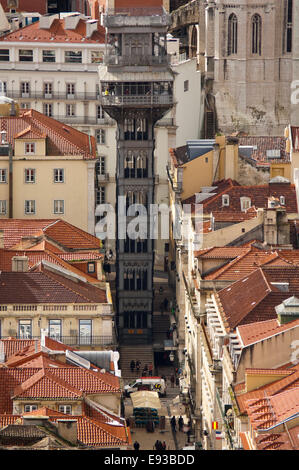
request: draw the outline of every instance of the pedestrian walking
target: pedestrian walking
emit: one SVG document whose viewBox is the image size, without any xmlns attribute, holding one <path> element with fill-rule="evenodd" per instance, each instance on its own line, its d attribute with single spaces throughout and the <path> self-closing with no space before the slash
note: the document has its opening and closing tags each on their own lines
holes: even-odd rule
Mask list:
<svg viewBox="0 0 299 470">
<path fill-rule="evenodd" d="M 159 288 L 159 293 L 162 294 L 163 292 L 163 288 L 161 285 Z"/>
<path fill-rule="evenodd" d="M 174 415 L 171 419 L 170 424 L 171 422 L 172 431 L 175 432 L 176 432 L 176 419 Z"/>
<path fill-rule="evenodd" d="M 134 450 L 137 450 L 138 451 L 140 447 L 140 445 L 138 441 L 135 441 L 134 444 Z"/>
<path fill-rule="evenodd" d="M 145 377 L 147 376 L 147 369 L 144 367 L 143 369 L 142 376 Z"/>
<path fill-rule="evenodd" d="M 184 421 L 181 415 L 178 420 L 179 431 L 183 431 Z"/>
<path fill-rule="evenodd" d="M 135 366 L 135 362 L 133 359 L 130 363 L 130 367 L 132 374 L 134 372 Z"/>
<path fill-rule="evenodd" d="M 136 362 L 136 372 L 139 373 L 141 363 L 138 359 Z"/>
<path fill-rule="evenodd" d="M 151 362 L 148 367 L 149 375 L 150 376 L 152 376 L 153 370 L 153 365 Z"/>
<path fill-rule="evenodd" d="M 154 446 L 156 450 L 160 450 L 161 448 L 162 443 L 158 440 L 157 439 Z"/>
<path fill-rule="evenodd" d="M 166 298 L 165 297 L 163 302 L 164 308 L 164 310 L 167 311 L 168 307 L 168 299 Z"/>
<path fill-rule="evenodd" d="M 165 451 L 167 448 L 166 442 L 164 441 L 163 441 L 161 450 Z"/>
</svg>

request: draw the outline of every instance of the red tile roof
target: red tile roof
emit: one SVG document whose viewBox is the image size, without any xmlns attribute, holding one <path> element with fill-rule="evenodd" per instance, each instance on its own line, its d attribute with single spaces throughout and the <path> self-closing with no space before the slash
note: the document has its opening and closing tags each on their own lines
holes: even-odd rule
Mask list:
<svg viewBox="0 0 299 470">
<path fill-rule="evenodd" d="M 264 430 L 272 428 L 290 419 L 299 414 L 299 387 L 296 387 L 276 395 L 263 397 L 263 398 L 247 400 L 247 409 L 251 424 L 254 429 L 264 429 Z"/>
<path fill-rule="evenodd" d="M 256 217 L 257 217 L 257 211 L 255 207 L 252 207 L 247 210 L 242 212 L 231 212 L 217 211 L 213 211 L 212 213 L 214 220 L 214 222 L 228 222 L 237 223 L 252 219 Z"/>
<path fill-rule="evenodd" d="M 80 156 L 88 160 L 96 158 L 96 142 L 94 137 L 83 133 L 63 123 L 36 111 L 37 110 L 29 109 L 31 110 L 21 111 L 19 116 L 12 116 L 0 117 L 0 128 L 7 131 L 7 140 L 14 146 L 14 138 L 20 138 L 22 133 L 26 131 L 30 128 L 34 128 L 34 134 L 23 135 L 22 138 L 42 138 L 43 135 L 47 140 L 47 155 L 54 156 L 67 155 Z"/>
<path fill-rule="evenodd" d="M 43 268 L 41 272 L 28 272 L 24 273 L 18 272 L 14 272 L 0 273 L 0 288 L 1 302 L 4 304 L 21 304 L 26 303 L 30 304 L 57 303 L 107 303 L 105 290 L 94 286 L 80 280 L 74 281 L 67 278 L 62 275 L 52 272 Z"/>
<path fill-rule="evenodd" d="M 235 247 L 235 253 L 239 254 L 229 263 L 207 274 L 204 278 L 206 280 L 220 280 L 235 281 L 244 276 L 248 275 L 258 267 L 261 266 L 271 265 L 272 266 L 276 265 L 281 267 L 295 265 L 299 265 L 299 251 L 295 250 L 278 250 L 272 251 L 261 250 L 252 245 L 248 248 L 242 247 Z M 233 254 L 233 247 L 230 249 Z M 225 248 L 223 248 L 223 252 L 225 252 Z"/>
<path fill-rule="evenodd" d="M 100 43 L 105 44 L 105 29 L 99 23 L 97 28 L 90 37 L 86 37 L 86 22 L 84 19 L 80 19 L 75 29 L 66 29 L 65 24 L 65 19 L 54 19 L 49 29 L 39 28 L 40 22 L 37 21 L 29 25 L 0 37 L 0 41 L 7 42 L 32 42 L 36 43 L 40 42 L 58 43 L 71 44 L 78 43 L 81 45 L 83 41 L 86 44 L 94 43 L 95 45 Z"/>
<path fill-rule="evenodd" d="M 298 364 L 291 369 L 285 369 L 281 370 L 275 369 L 261 369 L 259 372 L 263 375 L 276 375 L 274 376 L 282 375 L 282 377 L 277 379 L 272 382 L 262 386 L 256 389 L 246 392 L 245 383 L 241 384 L 244 386 L 242 390 L 240 390 L 241 383 L 239 386 L 239 390 L 237 386 L 234 387 L 236 400 L 238 404 L 241 413 L 247 413 L 247 401 L 250 399 L 258 399 L 262 398 L 266 396 L 270 396 L 278 394 L 282 392 L 299 386 L 299 366 Z M 256 370 L 249 369 L 245 371 L 249 374 L 252 373 L 257 374 Z"/>
<path fill-rule="evenodd" d="M 224 322 L 227 331 L 232 331 L 238 326 L 258 322 L 263 322 L 267 320 L 277 319 L 277 315 L 275 310 L 275 306 L 279 305 L 282 301 L 294 295 L 299 295 L 299 266 L 286 266 L 282 267 L 278 266 L 267 266 L 257 269 L 214 295 Z M 289 286 L 287 291 L 281 291 L 275 285 L 276 282 L 288 282 Z"/>
<path fill-rule="evenodd" d="M 69 262 L 64 261 L 63 256 L 58 256 L 51 252 L 47 250 L 42 251 L 24 250 L 6 250 L 0 248 L 0 272 L 12 272 L 12 258 L 15 256 L 26 256 L 28 259 L 28 265 L 30 269 L 39 264 L 43 264 L 43 261 L 49 262 L 73 273 L 83 278 L 90 283 L 99 283 L 98 279 L 93 277 L 86 273 L 84 273 Z M 88 252 L 85 256 L 90 259 L 96 259 L 98 255 L 100 259 L 103 255 L 99 254 L 95 254 Z M 75 258 L 77 254 L 66 253 L 70 259 Z M 77 257 L 84 259 L 84 253 Z"/>
<path fill-rule="evenodd" d="M 273 319 L 266 321 L 252 323 L 245 325 L 241 325 L 237 327 L 237 332 L 242 341 L 244 347 L 254 343 L 273 336 L 281 333 L 293 328 L 299 328 L 299 319 L 282 325 L 281 326 L 277 319 Z"/>
<path fill-rule="evenodd" d="M 101 242 L 98 238 L 63 220 L 59 219 L 0 219 L 0 230 L 4 230 L 4 248 L 11 248 L 22 249 L 20 245 L 19 245 L 23 237 L 45 237 L 45 242 L 50 243 L 52 247 L 54 242 L 61 246 L 65 251 L 70 250 L 74 251 L 91 250 L 99 250 L 101 246 Z M 35 240 L 35 243 L 42 241 L 42 238 Z M 49 247 L 52 252 L 54 250 L 50 247 Z"/>
<path fill-rule="evenodd" d="M 291 156 L 286 151 L 286 139 L 281 136 L 238 136 L 239 146 L 250 146 L 255 147 L 250 157 L 252 159 L 259 163 L 264 163 L 279 162 L 277 163 L 285 162 L 289 162 Z M 267 157 L 267 150 L 280 150 L 280 157 Z M 241 147 L 238 152 L 242 155 L 244 152 Z"/>
<path fill-rule="evenodd" d="M 280 195 L 285 197 L 285 208 L 287 213 L 298 213 L 295 184 L 286 183 L 271 183 L 263 185 L 247 186 L 242 186 L 230 179 L 214 183 L 213 186 L 218 186 L 212 193 L 218 193 L 200 202 L 202 203 L 204 214 L 216 212 L 229 213 L 234 212 L 242 212 L 240 197 L 248 197 L 251 201 L 251 205 L 258 209 L 259 208 L 268 209 L 268 198 L 272 196 L 279 199 Z M 222 195 L 229 195 L 229 206 L 223 206 L 222 204 Z M 195 195 L 183 201 L 184 205 L 188 203 L 193 204 L 197 201 Z"/>
</svg>

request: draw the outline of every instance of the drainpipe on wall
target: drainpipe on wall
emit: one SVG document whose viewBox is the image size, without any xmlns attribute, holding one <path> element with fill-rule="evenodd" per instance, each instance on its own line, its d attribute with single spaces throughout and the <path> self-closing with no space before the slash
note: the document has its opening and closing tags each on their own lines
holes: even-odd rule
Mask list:
<svg viewBox="0 0 299 470">
<path fill-rule="evenodd" d="M 13 218 L 13 151 L 12 146 L 13 145 L 9 144 L 9 218 Z"/>
</svg>

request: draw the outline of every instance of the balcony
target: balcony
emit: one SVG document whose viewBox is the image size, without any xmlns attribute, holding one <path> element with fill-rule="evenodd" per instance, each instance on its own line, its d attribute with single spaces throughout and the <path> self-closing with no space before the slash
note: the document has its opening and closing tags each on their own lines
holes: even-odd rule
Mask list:
<svg viewBox="0 0 299 470">
<path fill-rule="evenodd" d="M 105 173 L 103 174 L 99 174 L 97 175 L 98 183 L 109 182 L 109 173 Z"/>
<path fill-rule="evenodd" d="M 74 125 L 114 125 L 114 121 L 108 117 L 104 119 L 98 119 L 97 117 L 81 116 L 65 116 L 51 115 L 49 117 L 67 124 Z"/>
<path fill-rule="evenodd" d="M 114 335 L 108 336 L 81 336 L 77 335 L 69 336 L 62 336 L 56 335 L 58 336 L 49 336 L 49 337 L 66 345 L 71 346 L 86 346 L 91 347 L 108 346 L 112 346 L 118 344 Z M 33 336 L 29 335 L 23 336 L 16 336 L 18 335 L 13 336 L 14 339 L 26 339 L 39 340 L 42 338 L 39 336 Z M 12 338 L 12 335 L 9 337 L 0 337 L 3 339 Z"/>
<path fill-rule="evenodd" d="M 166 94 L 150 95 L 102 95 L 100 101 L 102 105 L 107 107 L 112 106 L 157 106 L 157 105 L 162 106 L 169 106 L 173 104 L 173 98 L 172 94 L 164 93 Z"/>
<path fill-rule="evenodd" d="M 124 66 L 147 66 L 162 65 L 164 66 L 170 64 L 170 55 L 166 54 L 163 56 L 144 56 L 146 55 L 139 56 L 137 55 L 133 56 L 125 55 L 121 56 L 115 55 L 104 55 L 104 61 L 105 65 L 110 66 L 110 65 L 123 67 Z"/>
<path fill-rule="evenodd" d="M 33 91 L 23 92 L 19 90 L 7 90 L 6 94 L 8 98 L 19 99 L 30 99 L 53 100 L 58 100 L 87 101 L 94 100 L 99 101 L 100 97 L 99 93 L 95 92 L 79 92 L 71 94 L 64 92 L 51 92 Z"/>
</svg>

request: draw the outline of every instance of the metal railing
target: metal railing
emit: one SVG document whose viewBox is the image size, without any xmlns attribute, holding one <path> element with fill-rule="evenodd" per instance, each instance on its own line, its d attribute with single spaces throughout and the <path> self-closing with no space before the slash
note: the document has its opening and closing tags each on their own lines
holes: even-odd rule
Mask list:
<svg viewBox="0 0 299 470">
<path fill-rule="evenodd" d="M 7 90 L 6 95 L 10 98 L 34 99 L 51 100 L 100 100 L 100 95 L 96 92 L 78 92 L 74 93 L 60 92 L 54 92 L 48 93 L 41 91 L 31 91 L 25 92 L 18 90 Z"/>
<path fill-rule="evenodd" d="M 66 345 L 71 346 L 101 346 L 116 345 L 117 341 L 114 335 L 110 336 L 83 336 L 77 335 L 69 336 L 49 335 L 49 338 L 60 342 Z M 40 340 L 40 336 L 23 335 L 25 336 L 13 335 L 15 336 L 2 336 L 1 339 L 7 339 L 9 338 L 27 340 Z"/>
<path fill-rule="evenodd" d="M 105 65 L 129 66 L 143 66 L 162 65 L 166 65 L 170 64 L 170 55 L 166 54 L 161 56 L 148 56 L 144 55 L 140 56 L 136 55 L 135 56 L 123 55 L 122 56 L 116 55 L 104 55 L 104 61 Z"/>
<path fill-rule="evenodd" d="M 48 117 L 50 117 L 56 120 L 63 122 L 67 124 L 77 124 L 81 125 L 85 124 L 106 125 L 113 125 L 114 121 L 113 120 L 109 118 L 99 119 L 97 117 L 81 116 L 64 116 L 52 115 Z"/>
<path fill-rule="evenodd" d="M 129 105 L 169 105 L 173 104 L 173 95 L 166 93 L 159 95 L 102 95 L 100 99 L 102 105 L 107 106 L 111 106 L 118 105 L 116 106 Z"/>
</svg>

